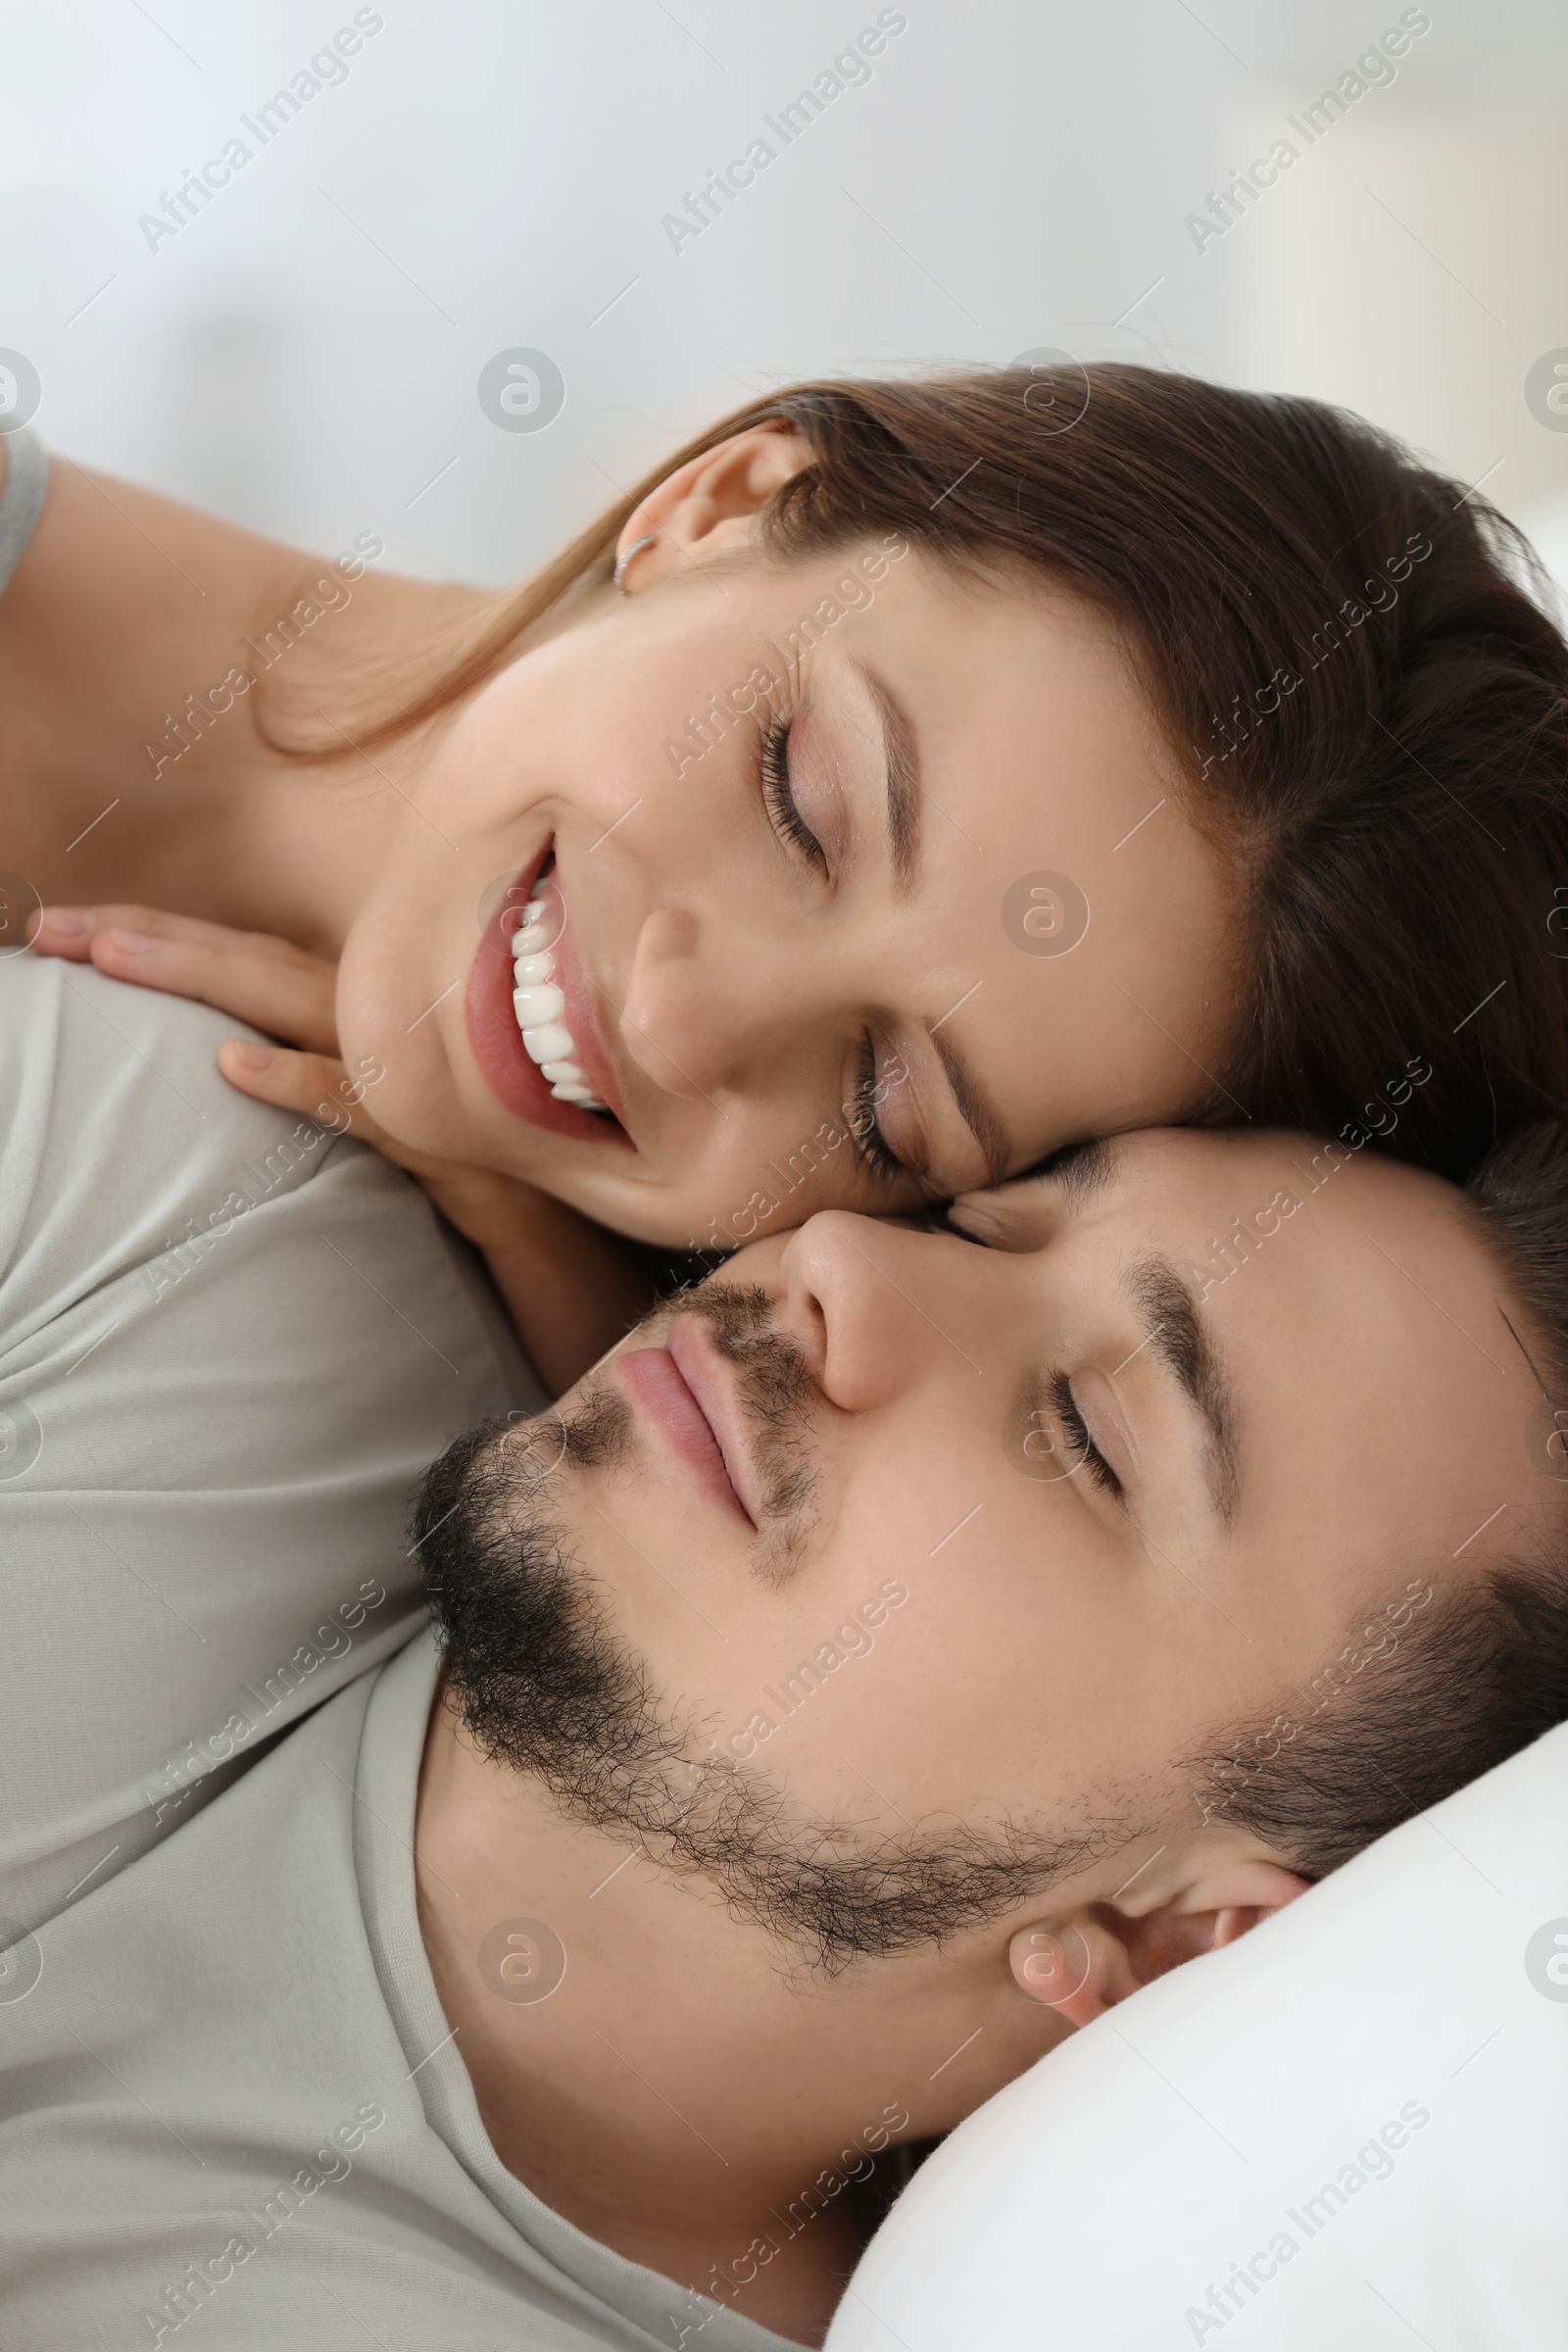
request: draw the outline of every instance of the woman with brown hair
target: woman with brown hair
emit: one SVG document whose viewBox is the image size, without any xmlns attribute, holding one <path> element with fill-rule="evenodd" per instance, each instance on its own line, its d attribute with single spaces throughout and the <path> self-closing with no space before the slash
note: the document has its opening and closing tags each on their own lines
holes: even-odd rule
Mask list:
<svg viewBox="0 0 1568 2352">
<path fill-rule="evenodd" d="M 630 1293 L 588 1220 L 647 1243 L 722 1250 L 827 1205 L 902 1210 L 982 1186 L 1091 1133 L 1189 1119 L 1343 1129 L 1459 1177 L 1500 1134 L 1568 1103 L 1568 657 L 1562 636 L 1522 583 L 1530 552 L 1495 512 L 1349 415 L 1136 368 L 1100 365 L 808 384 L 754 403 L 688 444 L 514 595 L 308 571 L 299 557 L 225 524 L 62 466 L 0 612 L 0 853 L 44 903 L 34 946 L 227 1008 L 303 1053 L 233 1043 L 222 1067 L 252 1095 L 358 1129 L 415 1170 L 486 1251 L 545 1375 L 562 1382 L 619 1331 Z M 599 1305 L 561 1313 L 587 1282 Z"/>
</svg>

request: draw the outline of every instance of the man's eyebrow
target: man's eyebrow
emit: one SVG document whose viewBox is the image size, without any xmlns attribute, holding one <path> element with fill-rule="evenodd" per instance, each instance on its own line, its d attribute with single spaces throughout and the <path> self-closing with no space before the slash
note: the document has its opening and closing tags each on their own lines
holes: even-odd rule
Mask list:
<svg viewBox="0 0 1568 2352">
<path fill-rule="evenodd" d="M 1004 1179 L 1011 1155 L 1011 1144 L 999 1114 L 957 1046 L 936 1031 L 931 1031 L 930 1040 L 938 1054 L 959 1113 L 985 1155 L 986 1172 L 980 1189 L 995 1187 Z"/>
<path fill-rule="evenodd" d="M 918 778 L 918 762 L 914 731 L 906 713 L 885 682 L 871 669 L 862 665 L 859 670 L 879 713 L 886 772 L 887 824 L 896 897 L 906 898 L 913 889 L 919 858 L 923 798 Z"/>
<path fill-rule="evenodd" d="M 1076 1214 L 1097 1194 L 1109 1188 L 1118 1173 L 1121 1157 L 1113 1138 L 1088 1138 L 1059 1148 L 1023 1175 L 1019 1181 L 1051 1180 L 1058 1185 L 1068 1208 Z"/>
<path fill-rule="evenodd" d="M 1225 1523 L 1232 1521 L 1240 1492 L 1240 1476 L 1233 1421 L 1223 1364 L 1198 1304 L 1170 1259 L 1152 1250 L 1139 1257 L 1125 1276 L 1126 1286 L 1148 1325 L 1150 1346 L 1171 1371 L 1201 1416 L 1209 1437 L 1205 1472 L 1216 1510 Z"/>
</svg>

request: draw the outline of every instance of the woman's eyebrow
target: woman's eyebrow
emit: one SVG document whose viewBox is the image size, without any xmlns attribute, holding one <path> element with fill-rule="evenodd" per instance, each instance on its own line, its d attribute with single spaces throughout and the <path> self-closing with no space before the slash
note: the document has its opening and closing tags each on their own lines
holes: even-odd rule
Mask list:
<svg viewBox="0 0 1568 2352">
<path fill-rule="evenodd" d="M 911 721 L 886 683 L 870 667 L 854 662 L 878 711 L 886 785 L 887 828 L 896 898 L 905 899 L 911 895 L 916 882 L 920 851 L 923 793 L 919 782 L 918 744 Z"/>
<path fill-rule="evenodd" d="M 983 1186 L 969 1189 L 988 1189 L 999 1185 L 1005 1177 L 1012 1155 L 1011 1144 L 997 1110 L 957 1046 L 934 1031 L 928 1033 L 942 1064 L 957 1109 L 985 1157 L 986 1173 Z"/>
</svg>

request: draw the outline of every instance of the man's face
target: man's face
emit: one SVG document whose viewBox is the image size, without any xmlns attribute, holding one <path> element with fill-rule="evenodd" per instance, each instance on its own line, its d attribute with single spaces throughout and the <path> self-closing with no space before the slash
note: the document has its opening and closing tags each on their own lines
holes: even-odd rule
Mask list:
<svg viewBox="0 0 1568 2352">
<path fill-rule="evenodd" d="M 956 1212 L 991 1246 L 831 1211 L 730 1261 L 719 1280 L 627 1339 L 562 1406 L 562 1418 L 491 1438 L 431 1487 L 425 1522 L 454 1513 L 429 1544 L 461 1686 L 466 1642 L 478 1642 L 481 1731 L 594 1819 L 627 1816 L 722 1880 L 757 1918 L 822 1942 L 819 1919 L 791 1918 L 789 1885 L 805 1863 L 845 1897 L 843 1949 L 888 1949 L 911 1939 L 891 1918 L 967 1926 L 1133 1831 L 1200 1818 L 1175 1762 L 1200 1754 L 1219 1728 L 1300 1697 L 1360 1627 L 1422 1579 L 1466 1576 L 1517 1536 L 1540 1498 L 1526 1449 L 1537 1394 L 1498 1308 L 1495 1276 L 1447 1187 L 1422 1174 L 1281 1136 L 1250 1139 L 1174 1131 L 1129 1138 Z M 585 1775 L 597 1710 L 619 1727 Z M 746 1876 L 744 1847 L 760 1838 L 779 1867 Z M 581 1641 L 541 1639 L 565 1611 Z"/>
</svg>

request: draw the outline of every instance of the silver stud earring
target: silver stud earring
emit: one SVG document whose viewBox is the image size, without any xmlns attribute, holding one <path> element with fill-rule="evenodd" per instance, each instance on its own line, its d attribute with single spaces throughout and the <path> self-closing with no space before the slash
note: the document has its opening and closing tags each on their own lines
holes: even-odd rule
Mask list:
<svg viewBox="0 0 1568 2352">
<path fill-rule="evenodd" d="M 622 594 L 630 594 L 625 585 L 625 576 L 632 563 L 641 552 L 655 544 L 657 534 L 649 534 L 637 539 L 618 559 L 614 566 L 613 585 Z"/>
</svg>

